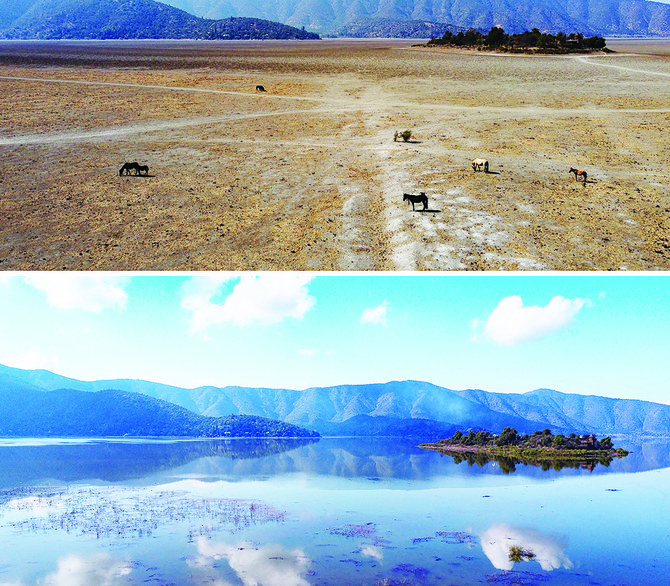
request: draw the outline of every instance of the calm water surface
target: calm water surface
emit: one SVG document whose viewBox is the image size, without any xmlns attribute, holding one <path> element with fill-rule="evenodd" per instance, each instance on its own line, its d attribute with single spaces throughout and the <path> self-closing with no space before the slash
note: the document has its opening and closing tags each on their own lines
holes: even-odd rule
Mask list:
<svg viewBox="0 0 670 586">
<path fill-rule="evenodd" d="M 323 439 L 319 441 L 143 441 L 0 440 L 0 584 L 263 584 L 267 585 L 320 584 L 667 584 L 670 566 L 670 447 L 667 442 L 617 443 L 635 450 L 629 457 L 604 466 L 546 471 L 521 465 L 506 474 L 496 462 L 472 466 L 392 439 L 372 440 Z M 508 552 L 513 545 L 534 556 L 512 562 Z"/>
</svg>

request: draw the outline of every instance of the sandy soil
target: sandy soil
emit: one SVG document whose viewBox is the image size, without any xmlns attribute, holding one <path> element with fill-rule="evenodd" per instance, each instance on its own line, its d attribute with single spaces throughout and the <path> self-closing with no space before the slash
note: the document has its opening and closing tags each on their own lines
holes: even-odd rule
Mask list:
<svg viewBox="0 0 670 586">
<path fill-rule="evenodd" d="M 670 169 L 667 163 L 670 108 L 670 42 L 611 43 L 617 55 L 567 56 L 509 56 L 411 47 L 408 41 L 339 41 L 312 42 L 228 43 L 140 42 L 38 43 L 4 42 L 0 49 L 0 270 L 151 270 L 666 270 L 670 268 Z M 149 177 L 120 177 L 117 172 L 125 160 L 150 165 Z M 413 212 L 401 195 L 426 191 L 431 212 Z M 473 172 L 469 162 L 477 156 L 490 160 L 490 173 Z M 567 173 L 570 166 L 589 171 L 586 186 Z M 394 130 L 413 130 L 412 142 L 393 142 Z"/>
</svg>

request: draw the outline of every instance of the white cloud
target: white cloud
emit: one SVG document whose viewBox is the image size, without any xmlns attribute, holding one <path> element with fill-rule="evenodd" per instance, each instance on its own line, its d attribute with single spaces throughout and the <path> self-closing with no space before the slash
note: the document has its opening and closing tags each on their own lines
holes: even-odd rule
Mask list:
<svg viewBox="0 0 670 586">
<path fill-rule="evenodd" d="M 369 308 L 364 310 L 360 318 L 360 323 L 376 323 L 385 324 L 387 316 L 387 310 L 386 299 L 380 305 L 374 308 Z"/>
<path fill-rule="evenodd" d="M 73 554 L 65 556 L 58 561 L 58 567 L 57 571 L 46 576 L 43 583 L 47 586 L 80 586 L 111 585 L 119 582 L 122 577 L 127 576 L 132 572 L 132 566 L 127 562 L 113 558 L 107 554 L 101 553 L 86 557 Z"/>
<path fill-rule="evenodd" d="M 312 277 L 296 274 L 272 273 L 264 275 L 243 275 L 222 303 L 213 302 L 213 298 L 221 292 L 222 285 L 235 277 L 230 275 L 224 276 L 217 275 L 193 278 L 185 283 L 183 290 L 182 307 L 191 312 L 192 316 L 190 328 L 192 332 L 201 332 L 213 325 L 224 323 L 233 323 L 239 325 L 248 325 L 254 323 L 270 324 L 279 322 L 288 317 L 300 319 L 313 307 L 316 301 L 309 293 L 307 287 Z"/>
<path fill-rule="evenodd" d="M 316 349 L 300 349 L 298 353 L 302 356 L 313 356 L 317 354 L 318 350 Z"/>
<path fill-rule="evenodd" d="M 278 545 L 271 544 L 256 548 L 250 544 L 244 543 L 234 546 L 219 542 L 213 542 L 202 536 L 197 539 L 198 557 L 187 561 L 200 583 L 225 584 L 218 575 L 216 561 L 224 558 L 245 586 L 261 584 L 265 586 L 284 586 L 289 584 L 295 586 L 308 586 L 309 582 L 303 577 L 312 561 L 299 549 L 289 551 Z"/>
<path fill-rule="evenodd" d="M 564 554 L 565 546 L 559 540 L 543 534 L 535 530 L 516 527 L 504 524 L 490 526 L 480 537 L 481 548 L 496 569 L 503 570 L 513 570 L 514 562 L 509 559 L 509 550 L 511 546 L 519 546 L 525 551 L 530 551 L 536 556 L 532 559 L 540 564 L 542 570 L 549 571 L 563 567 L 568 569 L 573 567 L 573 562 Z"/>
<path fill-rule="evenodd" d="M 497 344 L 509 346 L 530 340 L 538 340 L 567 327 L 574 322 L 574 317 L 584 305 L 585 301 L 579 298 L 572 300 L 557 296 L 552 298 L 546 306 L 524 306 L 520 296 L 512 296 L 502 299 L 489 317 L 484 327 L 484 335 Z"/>
<path fill-rule="evenodd" d="M 128 296 L 122 287 L 128 282 L 128 278 L 101 275 L 94 273 L 36 273 L 25 277 L 25 282 L 30 285 L 45 293 L 49 305 L 62 309 L 79 309 L 96 313 L 108 308 L 124 309 Z"/>
<path fill-rule="evenodd" d="M 42 369 L 50 369 L 59 364 L 58 359 L 52 356 L 45 355 L 39 348 L 31 348 L 20 354 L 3 358 L 2 363 L 8 366 L 27 370 Z"/>
</svg>

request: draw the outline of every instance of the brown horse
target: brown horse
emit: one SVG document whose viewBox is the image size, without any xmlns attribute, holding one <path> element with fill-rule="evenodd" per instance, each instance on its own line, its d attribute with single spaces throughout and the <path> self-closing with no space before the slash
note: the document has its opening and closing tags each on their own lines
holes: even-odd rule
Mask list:
<svg viewBox="0 0 670 586">
<path fill-rule="evenodd" d="M 583 177 L 583 185 L 585 186 L 587 179 L 587 172 L 584 170 L 578 170 L 574 168 L 570 168 L 569 173 L 574 173 L 576 181 L 579 181 L 579 177 Z"/>
</svg>

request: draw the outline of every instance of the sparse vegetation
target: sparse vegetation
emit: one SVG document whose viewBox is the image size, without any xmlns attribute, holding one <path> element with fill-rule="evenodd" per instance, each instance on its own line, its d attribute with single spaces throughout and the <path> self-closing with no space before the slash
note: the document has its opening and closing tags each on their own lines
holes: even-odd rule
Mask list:
<svg viewBox="0 0 670 586">
<path fill-rule="evenodd" d="M 404 142 L 408 142 L 411 139 L 412 135 L 412 131 L 410 130 L 405 130 L 399 133 L 397 131 L 394 137 L 394 141 L 396 141 L 399 136 Z"/>
<path fill-rule="evenodd" d="M 520 562 L 530 560 L 536 557 L 532 551 L 528 550 L 524 550 L 521 546 L 517 545 L 513 545 L 509 547 L 508 557 L 510 561 L 515 562 Z"/>
<path fill-rule="evenodd" d="M 509 52 L 569 53 L 576 52 L 588 52 L 596 50 L 603 50 L 607 51 L 605 38 L 599 36 L 587 37 L 580 33 L 572 33 L 568 35 L 560 32 L 555 35 L 540 32 L 537 28 L 517 34 L 509 35 L 500 26 L 494 26 L 486 35 L 471 28 L 465 32 L 454 34 L 450 31 L 446 31 L 442 38 L 433 38 L 426 44 L 430 46 L 443 45 L 457 47 L 472 48 Z"/>
</svg>

